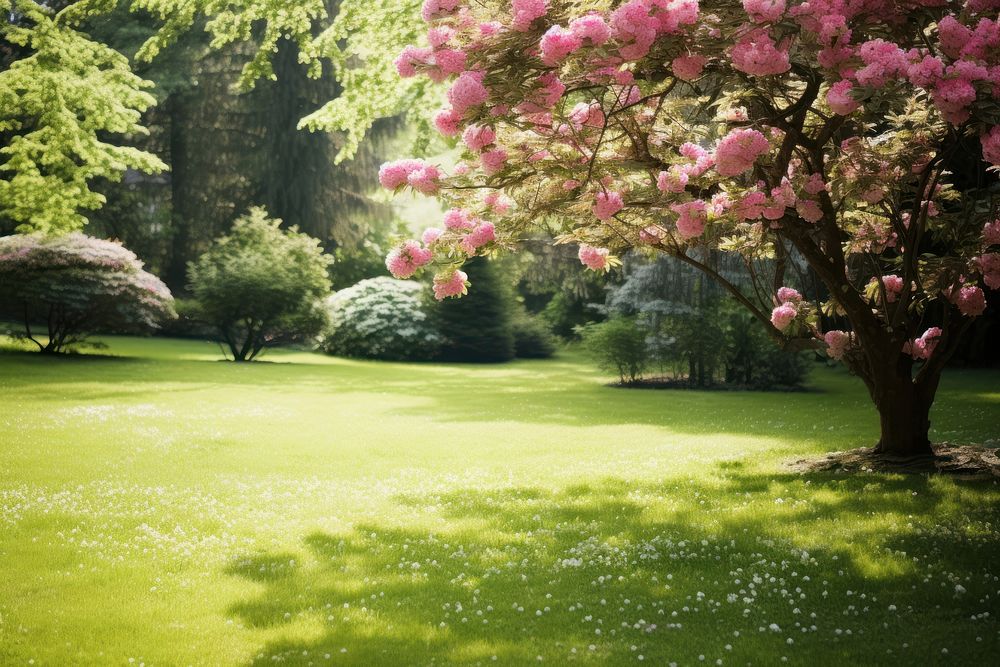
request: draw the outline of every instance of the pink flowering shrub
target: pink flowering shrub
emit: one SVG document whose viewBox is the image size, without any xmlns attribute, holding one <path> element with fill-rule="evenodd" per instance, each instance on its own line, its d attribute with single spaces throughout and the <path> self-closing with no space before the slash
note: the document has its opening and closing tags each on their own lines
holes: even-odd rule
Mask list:
<svg viewBox="0 0 1000 667">
<path fill-rule="evenodd" d="M 385 166 L 381 179 L 387 188 L 432 191 L 465 214 L 462 228 L 448 226 L 430 245 L 433 269 L 446 284 L 467 256 L 511 247 L 543 221 L 557 227 L 557 241 L 579 243 L 581 263 L 594 270 L 608 270 L 621 254 L 638 247 L 683 258 L 731 291 L 781 344 L 826 349 L 867 378 L 874 396 L 904 396 L 923 415 L 930 405 L 916 383 L 932 382 L 960 337 L 949 333 L 981 310 L 976 286 L 1000 287 L 999 232 L 979 209 L 954 205 L 963 196 L 947 168 L 947 156 L 966 149 L 961 136 L 979 137 L 985 162 L 1000 167 L 1000 132 L 994 111 L 1000 99 L 1000 33 L 991 2 L 919 2 L 920 21 L 912 20 L 912 3 L 755 0 L 701 7 L 695 0 L 629 0 L 583 9 L 569 0 L 463 0 L 454 6 L 435 4 L 429 11 L 428 38 L 400 55 L 401 72 L 435 78 L 449 69 L 437 55 L 447 50 L 464 53 L 463 71 L 446 75 L 450 107 L 436 115 L 435 124 L 446 136 L 463 136 L 467 152 L 461 167 L 448 176 L 407 160 Z M 739 253 L 749 269 L 759 285 L 780 284 L 794 262 L 808 262 L 829 296 L 818 308 L 842 320 L 846 337 L 821 330 L 819 310 L 807 300 L 746 290 L 699 260 L 712 252 Z M 915 361 L 928 366 L 908 384 L 896 370 Z M 492 238 L 481 247 L 472 232 L 485 221 L 493 223 Z M 927 446 L 920 442 L 885 444 L 896 451 Z M 922 331 L 939 323 L 942 334 L 924 338 Z"/>
<path fill-rule="evenodd" d="M 42 352 L 61 352 L 84 341 L 95 333 L 147 332 L 176 317 L 173 299 L 167 287 L 155 276 L 143 270 L 143 263 L 120 243 L 98 239 L 77 232 L 62 236 L 50 237 L 35 234 L 0 237 L 0 315 L 24 324 L 24 331 L 14 334 L 35 343 Z M 37 339 L 47 336 L 45 343 Z"/>
</svg>

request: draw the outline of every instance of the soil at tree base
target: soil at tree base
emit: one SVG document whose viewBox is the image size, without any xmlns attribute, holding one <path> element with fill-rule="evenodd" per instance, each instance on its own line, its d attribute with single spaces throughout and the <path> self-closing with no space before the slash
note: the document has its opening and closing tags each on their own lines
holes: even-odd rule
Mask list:
<svg viewBox="0 0 1000 667">
<path fill-rule="evenodd" d="M 990 440 L 987 446 L 963 445 L 940 443 L 932 445 L 935 456 L 898 459 L 876 454 L 873 448 L 863 448 L 833 453 L 817 458 L 800 459 L 787 464 L 789 469 L 803 473 L 825 472 L 842 473 L 873 472 L 892 472 L 914 474 L 941 474 L 968 479 L 1000 479 L 1000 443 Z"/>
</svg>

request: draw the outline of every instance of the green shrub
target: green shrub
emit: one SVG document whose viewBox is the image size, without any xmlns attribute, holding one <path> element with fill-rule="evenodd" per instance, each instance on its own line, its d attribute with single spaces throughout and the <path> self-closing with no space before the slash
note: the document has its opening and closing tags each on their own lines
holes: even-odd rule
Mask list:
<svg viewBox="0 0 1000 667">
<path fill-rule="evenodd" d="M 280 227 L 281 220 L 269 218 L 264 208 L 252 208 L 247 215 L 237 220 L 229 234 L 216 239 L 210 249 L 197 260 L 189 264 L 188 275 L 192 292 L 199 303 L 205 320 L 214 326 L 219 337 L 229 348 L 235 361 L 251 361 L 266 347 L 279 343 L 306 342 L 318 335 L 326 325 L 326 313 L 321 301 L 331 293 L 328 269 L 331 259 L 323 254 L 319 242 L 293 228 L 284 231 Z"/>
<path fill-rule="evenodd" d="M 524 313 L 514 318 L 513 329 L 515 352 L 516 358 L 547 358 L 552 356 L 556 349 L 556 339 L 543 321 Z"/>
<path fill-rule="evenodd" d="M 598 363 L 602 369 L 617 373 L 622 383 L 637 381 L 647 366 L 649 359 L 649 352 L 647 344 L 647 331 L 637 323 L 635 319 L 630 317 L 617 317 L 604 322 L 587 324 L 577 329 L 582 337 L 585 348 Z"/>
<path fill-rule="evenodd" d="M 427 311 L 426 286 L 420 283 L 383 277 L 359 281 L 356 285 L 337 292 L 326 301 L 330 322 L 321 346 L 329 354 L 352 357 L 393 360 L 426 360 L 436 356 L 442 341 Z"/>
<path fill-rule="evenodd" d="M 439 331 L 445 340 L 441 350 L 441 358 L 446 361 L 465 362 L 502 362 L 511 360 L 514 356 L 514 337 L 512 324 L 514 303 L 510 289 L 502 279 L 492 262 L 483 257 L 473 257 L 463 267 L 472 286 L 468 295 L 458 299 L 446 299 L 438 303 L 435 309 L 435 320 Z"/>
</svg>

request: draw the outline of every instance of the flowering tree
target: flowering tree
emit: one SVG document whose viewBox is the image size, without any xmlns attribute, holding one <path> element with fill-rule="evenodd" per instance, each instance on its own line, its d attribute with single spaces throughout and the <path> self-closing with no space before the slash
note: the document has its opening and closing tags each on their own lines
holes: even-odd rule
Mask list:
<svg viewBox="0 0 1000 667">
<path fill-rule="evenodd" d="M 24 330 L 18 335 L 36 344 L 41 352 L 58 353 L 98 332 L 140 332 L 156 328 L 162 320 L 176 318 L 173 299 L 167 287 L 155 276 L 143 270 L 141 260 L 119 243 L 88 237 L 78 232 L 56 237 L 31 234 L 0 237 L 0 314 L 23 323 Z M 37 339 L 31 325 L 41 323 L 47 337 L 43 342 Z"/>
<path fill-rule="evenodd" d="M 478 0 L 425 0 L 422 17 L 429 23 L 426 45 L 406 47 L 396 62 L 399 75 L 451 81 L 446 106 L 433 121 L 446 136 L 462 136 L 468 158 L 450 174 L 423 160 L 401 160 L 381 167 L 383 186 L 441 197 L 451 206 L 441 225 L 397 247 L 386 260 L 391 272 L 402 279 L 432 264 L 436 297 L 462 296 L 469 286 L 460 266 L 470 256 L 512 247 L 527 230 L 543 222 L 562 229 L 557 241 L 579 243 L 579 260 L 591 270 L 606 271 L 623 251 L 639 247 L 671 255 L 717 279 L 783 346 L 823 348 L 864 380 L 881 417 L 880 456 L 907 457 L 929 455 L 929 414 L 941 373 L 962 332 L 986 308 L 982 284 L 1000 288 L 1000 219 L 987 189 L 962 185 L 949 173 L 958 154 L 981 150 L 985 162 L 1000 165 L 1000 3 L 996 0 L 940 1 L 837 0 L 716 2 L 700 10 L 696 0 Z M 828 302 L 813 305 L 788 286 L 792 254 L 805 260 L 830 293 Z M 706 250 L 736 253 L 748 267 L 750 288 L 732 283 L 702 259 Z M 851 326 L 823 332 L 820 312 Z"/>
</svg>

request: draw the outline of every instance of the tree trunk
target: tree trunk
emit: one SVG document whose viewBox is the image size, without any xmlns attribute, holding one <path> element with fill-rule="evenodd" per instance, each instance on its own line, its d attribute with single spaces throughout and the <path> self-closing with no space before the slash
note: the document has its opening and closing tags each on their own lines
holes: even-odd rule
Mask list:
<svg viewBox="0 0 1000 667">
<path fill-rule="evenodd" d="M 909 459 L 933 456 L 929 438 L 930 421 L 929 414 L 935 396 L 939 375 L 916 382 L 911 378 L 909 364 L 899 364 L 907 368 L 897 368 L 871 379 L 871 394 L 880 417 L 880 439 L 875 450 L 879 456 L 894 459 Z"/>
</svg>

